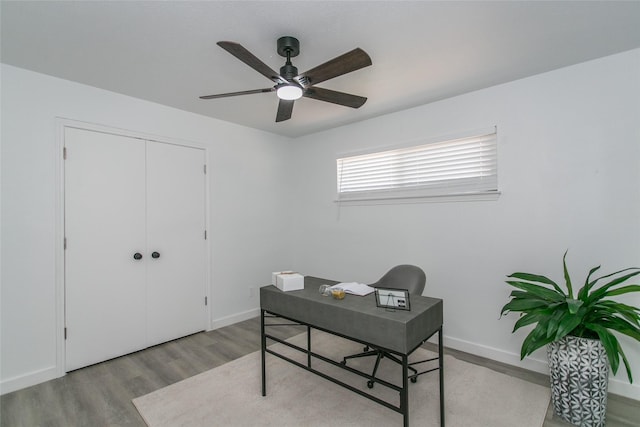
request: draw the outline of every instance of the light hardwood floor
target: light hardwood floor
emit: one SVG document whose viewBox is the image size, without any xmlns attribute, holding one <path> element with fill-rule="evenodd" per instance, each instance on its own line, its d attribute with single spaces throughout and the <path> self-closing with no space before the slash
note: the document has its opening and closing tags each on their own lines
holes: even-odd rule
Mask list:
<svg viewBox="0 0 640 427">
<path fill-rule="evenodd" d="M 145 427 L 146 425 L 131 402 L 132 399 L 215 367 L 260 349 L 260 320 L 256 318 L 212 331 L 199 333 L 125 356 L 71 372 L 63 377 L 5 395 L 0 398 L 0 427 L 66 427 L 85 426 L 89 427 L 126 426 Z M 640 427 L 640 402 L 612 395 L 609 399 L 607 427 Z M 527 371 L 465 353 L 447 349 L 446 352 L 460 359 L 543 385 L 548 386 L 548 378 L 544 375 Z M 555 418 L 549 408 L 544 427 L 565 427 L 570 425 Z M 283 339 L 290 337 L 305 330 L 298 327 L 283 327 L 278 329 Z"/>
</svg>

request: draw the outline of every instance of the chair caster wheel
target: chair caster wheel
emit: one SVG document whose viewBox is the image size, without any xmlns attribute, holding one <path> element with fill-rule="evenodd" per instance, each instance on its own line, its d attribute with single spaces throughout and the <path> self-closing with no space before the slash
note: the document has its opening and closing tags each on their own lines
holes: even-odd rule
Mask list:
<svg viewBox="0 0 640 427">
<path fill-rule="evenodd" d="M 339 363 L 342 365 L 346 365 L 346 360 L 344 360 Z"/>
<path fill-rule="evenodd" d="M 367 352 L 369 351 L 369 347 L 367 346 L 366 345 L 363 349 L 363 352 Z"/>
<path fill-rule="evenodd" d="M 372 381 L 368 381 L 367 383 L 367 387 L 370 389 L 372 389 L 374 386 L 374 382 Z"/>
<path fill-rule="evenodd" d="M 417 381 L 417 377 L 411 377 L 410 380 L 412 383 L 416 383 Z"/>
</svg>

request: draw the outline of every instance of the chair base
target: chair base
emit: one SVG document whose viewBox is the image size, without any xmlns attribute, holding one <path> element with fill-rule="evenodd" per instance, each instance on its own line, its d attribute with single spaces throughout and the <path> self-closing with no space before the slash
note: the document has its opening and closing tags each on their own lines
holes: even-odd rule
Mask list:
<svg viewBox="0 0 640 427">
<path fill-rule="evenodd" d="M 343 358 L 341 364 L 346 365 L 348 359 L 361 358 L 363 357 L 376 356 L 376 359 L 373 371 L 371 375 L 372 379 L 367 382 L 367 387 L 371 389 L 374 387 L 375 381 L 374 381 L 380 362 L 382 358 L 386 357 L 398 364 L 403 364 L 398 358 L 391 354 L 378 349 L 370 349 L 370 347 L 366 346 L 363 352 L 356 354 L 347 356 Z M 412 373 L 409 377 L 410 381 L 413 383 L 417 382 L 417 370 L 411 366 L 408 366 L 408 368 Z"/>
</svg>

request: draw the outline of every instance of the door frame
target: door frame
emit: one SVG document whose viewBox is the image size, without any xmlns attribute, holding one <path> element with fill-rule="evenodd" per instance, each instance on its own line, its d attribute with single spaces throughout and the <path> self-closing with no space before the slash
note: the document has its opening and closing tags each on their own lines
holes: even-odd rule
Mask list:
<svg viewBox="0 0 640 427">
<path fill-rule="evenodd" d="M 58 378 L 65 375 L 65 279 L 65 171 L 64 158 L 65 128 L 74 128 L 134 138 L 143 140 L 182 146 L 204 150 L 206 171 L 205 176 L 205 226 L 207 233 L 205 244 L 206 251 L 205 296 L 208 302 L 205 308 L 206 314 L 206 321 L 205 330 L 212 330 L 211 311 L 211 250 L 210 199 L 210 167 L 209 150 L 205 145 L 190 141 L 155 135 L 60 117 L 55 117 L 56 135 L 56 158 L 55 203 L 55 286 L 56 298 L 55 302 L 56 320 L 56 373 Z"/>
</svg>

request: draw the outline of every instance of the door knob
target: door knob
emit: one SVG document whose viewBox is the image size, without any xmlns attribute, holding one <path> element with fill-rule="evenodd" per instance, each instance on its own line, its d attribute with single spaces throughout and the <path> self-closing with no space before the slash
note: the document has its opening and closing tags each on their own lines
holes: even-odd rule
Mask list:
<svg viewBox="0 0 640 427">
<path fill-rule="evenodd" d="M 160 253 L 158 252 L 153 252 L 151 256 L 152 256 L 152 258 L 156 259 L 160 257 Z"/>
<path fill-rule="evenodd" d="M 137 260 L 143 259 L 142 258 L 142 254 L 138 253 L 135 253 L 133 256 L 134 259 Z"/>
</svg>

